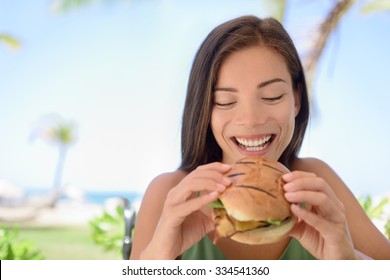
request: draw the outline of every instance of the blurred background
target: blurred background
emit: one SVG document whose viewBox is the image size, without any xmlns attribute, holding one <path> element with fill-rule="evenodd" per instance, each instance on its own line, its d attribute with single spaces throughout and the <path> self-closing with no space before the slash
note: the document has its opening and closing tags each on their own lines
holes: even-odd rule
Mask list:
<svg viewBox="0 0 390 280">
<path fill-rule="evenodd" d="M 0 219 L 5 223 L 18 224 L 29 238 L 37 239 L 38 245 L 43 246 L 42 231 L 34 232 L 34 226 L 49 227 L 61 216 L 62 225 L 82 225 L 102 213 L 102 206 L 109 212 L 123 202 L 111 201 L 112 197 L 123 197 L 131 201 L 136 210 L 150 181 L 160 173 L 175 170 L 180 162 L 180 126 L 188 76 L 194 55 L 202 41 L 213 28 L 225 21 L 241 15 L 274 16 L 282 22 L 295 42 L 304 63 L 309 80 L 313 113 L 301 153 L 302 157 L 318 157 L 332 166 L 357 197 L 365 197 L 366 208 L 372 208 L 371 197 L 380 203 L 390 195 L 389 159 L 390 155 L 390 85 L 389 81 L 390 43 L 390 0 L 314 0 L 222 0 L 209 1 L 149 0 L 0 0 L 0 205 Z M 54 256 L 46 253 L 46 258 L 116 258 L 116 255 L 97 254 L 84 256 L 80 248 L 78 255 L 68 246 L 69 251 Z M 51 211 L 42 212 L 48 205 Z"/>
</svg>

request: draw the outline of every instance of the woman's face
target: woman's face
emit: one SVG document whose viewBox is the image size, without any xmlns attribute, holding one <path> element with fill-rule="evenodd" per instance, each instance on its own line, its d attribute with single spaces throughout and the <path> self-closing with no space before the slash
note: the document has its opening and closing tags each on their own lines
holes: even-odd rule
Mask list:
<svg viewBox="0 0 390 280">
<path fill-rule="evenodd" d="M 300 97 L 298 93 L 294 93 L 291 78 L 286 64 L 280 54 L 270 48 L 255 46 L 233 53 L 226 58 L 221 65 L 217 78 L 217 82 L 214 91 L 214 102 L 211 119 L 211 127 L 215 138 L 223 153 L 223 162 L 232 163 L 245 156 L 256 155 L 269 157 L 277 160 L 286 148 L 291 140 L 294 130 L 295 116 L 299 113 Z"/>
</svg>

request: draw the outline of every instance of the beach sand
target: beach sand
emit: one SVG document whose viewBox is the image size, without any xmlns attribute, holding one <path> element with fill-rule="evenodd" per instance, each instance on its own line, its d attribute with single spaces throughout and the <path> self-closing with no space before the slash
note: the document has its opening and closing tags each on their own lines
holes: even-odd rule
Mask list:
<svg viewBox="0 0 390 280">
<path fill-rule="evenodd" d="M 25 206 L 26 207 L 0 207 L 0 222 L 8 224 L 18 224 L 19 226 L 34 227 L 51 227 L 74 226 L 80 226 L 87 225 L 90 220 L 95 217 L 101 215 L 105 206 L 88 203 L 82 201 L 66 200 L 64 201 L 60 201 L 53 207 L 46 206 L 46 207 L 37 208 Z"/>
</svg>

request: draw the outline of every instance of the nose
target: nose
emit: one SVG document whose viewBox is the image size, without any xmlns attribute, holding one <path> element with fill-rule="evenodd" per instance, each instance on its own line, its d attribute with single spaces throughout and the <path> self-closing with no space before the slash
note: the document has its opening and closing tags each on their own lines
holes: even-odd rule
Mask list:
<svg viewBox="0 0 390 280">
<path fill-rule="evenodd" d="M 260 102 L 247 101 L 249 102 L 239 104 L 241 105 L 237 108 L 235 117 L 237 125 L 241 125 L 250 128 L 252 128 L 256 126 L 261 125 L 265 123 L 267 118 L 266 113 L 264 109 L 259 103 Z"/>
</svg>

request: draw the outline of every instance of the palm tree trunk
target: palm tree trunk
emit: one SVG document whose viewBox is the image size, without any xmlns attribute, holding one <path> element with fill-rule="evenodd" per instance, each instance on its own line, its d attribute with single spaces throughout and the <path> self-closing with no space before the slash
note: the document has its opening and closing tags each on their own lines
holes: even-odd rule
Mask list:
<svg viewBox="0 0 390 280">
<path fill-rule="evenodd" d="M 305 61 L 305 68 L 306 72 L 309 91 L 312 89 L 312 85 L 318 62 L 322 54 L 325 47 L 329 40 L 329 38 L 332 33 L 337 27 L 343 15 L 355 4 L 356 0 L 342 0 L 337 2 L 328 14 L 325 20 L 320 24 L 318 36 L 315 41 L 314 45 L 309 55 Z"/>
<path fill-rule="evenodd" d="M 56 193 L 56 197 L 53 201 L 51 206 L 54 207 L 58 200 L 60 193 L 60 189 L 62 186 L 62 177 L 64 166 L 65 161 L 68 149 L 68 147 L 66 146 L 60 146 L 59 149 L 59 155 L 55 171 L 55 174 L 52 188 L 55 193 Z"/>
<path fill-rule="evenodd" d="M 53 184 L 53 189 L 56 189 L 61 187 L 62 183 L 62 175 L 67 152 L 67 147 L 65 146 L 60 146 L 59 151 L 59 155 L 56 167 L 54 179 Z"/>
</svg>

